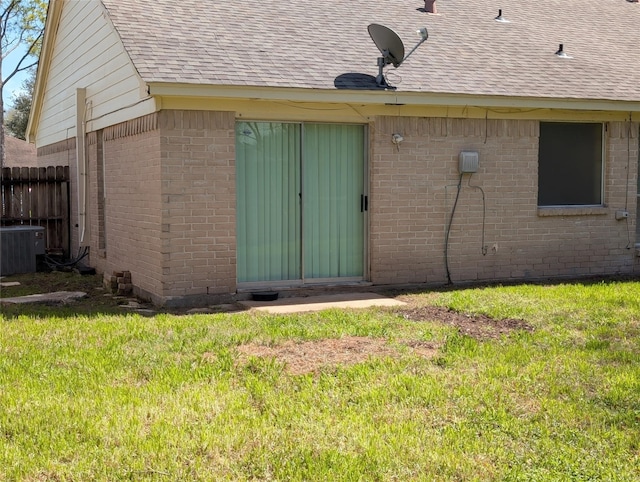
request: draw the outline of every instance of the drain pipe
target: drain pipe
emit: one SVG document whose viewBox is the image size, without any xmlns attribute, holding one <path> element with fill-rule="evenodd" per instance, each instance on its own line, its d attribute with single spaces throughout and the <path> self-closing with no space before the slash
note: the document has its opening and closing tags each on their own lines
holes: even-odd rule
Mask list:
<svg viewBox="0 0 640 482">
<path fill-rule="evenodd" d="M 86 88 L 76 88 L 76 157 L 77 179 L 78 237 L 79 247 L 83 247 L 89 245 L 85 241 L 86 230 L 87 226 L 87 183 L 88 179 L 86 154 L 85 145 L 85 132 L 86 128 L 85 124 L 86 104 Z"/>
</svg>

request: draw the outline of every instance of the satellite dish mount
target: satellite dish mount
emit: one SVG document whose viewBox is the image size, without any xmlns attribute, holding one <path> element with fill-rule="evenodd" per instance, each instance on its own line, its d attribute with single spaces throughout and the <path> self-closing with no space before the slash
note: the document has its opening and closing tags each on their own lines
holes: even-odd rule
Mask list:
<svg viewBox="0 0 640 482">
<path fill-rule="evenodd" d="M 380 87 L 392 89 L 396 88 L 389 85 L 384 76 L 384 67 L 391 64 L 397 68 L 423 43 L 428 39 L 428 30 L 424 27 L 419 29 L 417 33 L 421 39 L 405 57 L 404 52 L 404 44 L 398 35 L 392 30 L 382 25 L 376 24 L 370 24 L 368 27 L 369 34 L 383 56 L 377 58 L 378 73 L 376 80 L 376 84 Z"/>
</svg>

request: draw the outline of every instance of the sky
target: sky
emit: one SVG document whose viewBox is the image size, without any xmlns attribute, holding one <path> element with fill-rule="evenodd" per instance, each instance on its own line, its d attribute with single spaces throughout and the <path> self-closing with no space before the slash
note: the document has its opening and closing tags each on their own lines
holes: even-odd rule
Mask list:
<svg viewBox="0 0 640 482">
<path fill-rule="evenodd" d="M 14 93 L 18 93 L 22 90 L 21 87 L 24 80 L 28 75 L 28 71 L 24 71 L 17 74 L 8 82 L 3 91 L 3 99 L 5 107 L 5 110 L 9 110 Z M 3 61 L 2 70 L 4 77 L 12 72 L 16 64 L 24 54 L 25 50 L 24 48 L 20 49 L 17 49 L 13 52 Z"/>
</svg>

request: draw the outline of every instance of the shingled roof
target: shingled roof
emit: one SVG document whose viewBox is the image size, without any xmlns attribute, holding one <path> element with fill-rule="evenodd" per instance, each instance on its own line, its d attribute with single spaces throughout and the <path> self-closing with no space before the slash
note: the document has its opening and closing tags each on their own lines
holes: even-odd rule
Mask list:
<svg viewBox="0 0 640 482">
<path fill-rule="evenodd" d="M 338 0 L 304 1 L 262 0 L 258 2 L 234 0 L 126 0 L 102 0 L 143 80 L 147 82 L 324 89 L 373 87 L 367 81 L 377 74 L 376 59 L 380 54 L 366 32 L 369 23 L 379 23 L 394 29 L 404 41 L 407 51 L 418 41 L 414 31 L 423 26 L 428 28 L 429 40 L 398 69 L 387 68 L 388 80 L 401 92 L 418 92 L 570 99 L 640 101 L 640 4 L 622 0 L 549 0 L 500 2 L 492 0 L 445 0 L 437 2 L 438 16 L 424 12 L 424 2 L 417 0 Z M 559 59 L 555 53 L 561 43 L 571 59 Z M 494 20 L 500 8 L 510 23 L 501 23 Z"/>
<path fill-rule="evenodd" d="M 5 158 L 4 167 L 47 167 L 45 166 L 39 166 L 37 154 L 35 146 L 23 140 L 7 135 L 5 137 Z"/>
</svg>

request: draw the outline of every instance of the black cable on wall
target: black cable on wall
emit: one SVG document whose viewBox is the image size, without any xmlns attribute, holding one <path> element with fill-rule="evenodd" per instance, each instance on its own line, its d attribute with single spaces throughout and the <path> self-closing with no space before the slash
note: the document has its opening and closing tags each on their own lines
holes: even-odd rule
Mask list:
<svg viewBox="0 0 640 482">
<path fill-rule="evenodd" d="M 445 238 L 445 249 L 444 249 L 446 273 L 447 275 L 447 284 L 452 284 L 452 282 L 449 265 L 448 246 L 449 248 L 449 239 L 451 228 L 453 221 L 461 190 L 463 174 L 461 172 L 457 186 L 457 191 L 456 196 L 449 220 L 447 227 Z"/>
</svg>

